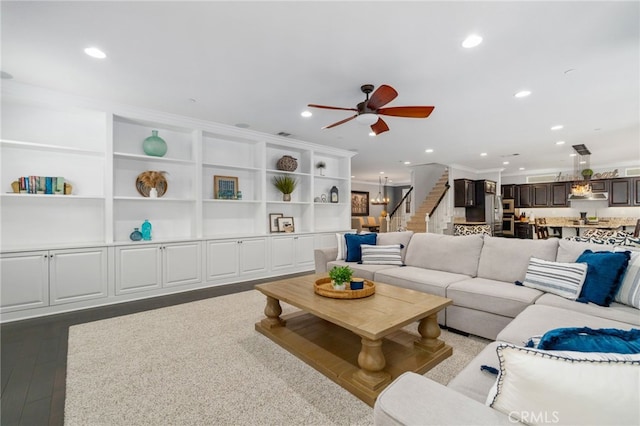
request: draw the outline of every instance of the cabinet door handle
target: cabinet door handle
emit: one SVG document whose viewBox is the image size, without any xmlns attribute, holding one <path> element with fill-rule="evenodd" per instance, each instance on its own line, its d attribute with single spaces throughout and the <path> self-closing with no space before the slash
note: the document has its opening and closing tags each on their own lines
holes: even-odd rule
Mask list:
<svg viewBox="0 0 640 426">
<path fill-rule="evenodd" d="M 47 259 L 48 257 L 47 253 L 46 255 L 45 253 L 44 258 Z"/>
</svg>

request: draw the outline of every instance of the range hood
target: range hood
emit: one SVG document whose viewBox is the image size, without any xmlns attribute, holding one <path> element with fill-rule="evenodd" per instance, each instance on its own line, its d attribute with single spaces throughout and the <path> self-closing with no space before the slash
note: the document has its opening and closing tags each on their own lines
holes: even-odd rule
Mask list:
<svg viewBox="0 0 640 426">
<path fill-rule="evenodd" d="M 608 200 L 608 193 L 604 192 L 599 192 L 601 193 L 592 193 L 588 195 L 579 195 L 569 194 L 568 199 L 570 201 L 575 201 L 579 200 L 584 201 L 604 201 Z"/>
</svg>

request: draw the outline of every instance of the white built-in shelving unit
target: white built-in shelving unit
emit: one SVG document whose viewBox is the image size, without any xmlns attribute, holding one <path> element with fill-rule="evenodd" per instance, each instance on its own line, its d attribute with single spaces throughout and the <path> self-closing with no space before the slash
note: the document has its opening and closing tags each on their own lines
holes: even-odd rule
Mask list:
<svg viewBox="0 0 640 426">
<path fill-rule="evenodd" d="M 333 233 L 350 229 L 350 152 L 211 122 L 55 93 L 11 82 L 3 86 L 0 185 L 1 220 L 2 299 L 12 301 L 0 307 L 2 321 L 57 312 L 62 308 L 72 309 L 164 294 L 177 288 L 184 290 L 313 269 L 312 248 L 331 244 Z M 64 260 L 85 259 L 89 249 L 92 268 L 85 276 L 103 277 L 103 266 L 111 270 L 106 281 L 84 295 L 81 283 L 66 289 L 56 275 L 55 262 L 60 250 L 71 250 Z M 14 194 L 10 184 L 21 176 L 62 176 L 73 188 L 72 195 Z M 166 171 L 167 192 L 160 198 L 142 197 L 135 188 L 136 177 L 145 170 Z M 214 176 L 236 176 L 243 199 L 214 199 Z M 28 281 L 21 273 L 28 259 L 37 271 L 48 271 L 34 290 L 21 295 L 13 283 Z M 164 157 L 146 156 L 141 143 L 154 129 L 167 142 L 168 150 Z M 271 183 L 274 176 L 288 173 L 299 182 L 290 202 L 286 202 Z M 268 217 L 271 212 L 294 218 L 295 234 L 271 234 Z M 128 235 L 147 218 L 153 225 L 153 242 L 132 242 Z M 293 172 L 277 171 L 276 162 L 286 154 L 298 159 L 298 168 Z M 339 203 L 318 201 L 334 186 L 339 189 Z M 153 274 L 134 273 L 138 265 L 153 270 Z M 321 161 L 327 164 L 322 177 L 315 165 Z M 43 269 L 36 259 L 43 258 L 49 266 Z M 65 296 L 51 300 L 62 291 Z"/>
</svg>

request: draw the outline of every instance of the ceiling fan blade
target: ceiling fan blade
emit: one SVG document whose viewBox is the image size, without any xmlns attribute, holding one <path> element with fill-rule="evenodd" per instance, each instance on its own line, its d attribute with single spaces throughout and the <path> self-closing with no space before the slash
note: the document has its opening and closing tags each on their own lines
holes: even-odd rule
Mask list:
<svg viewBox="0 0 640 426">
<path fill-rule="evenodd" d="M 416 118 L 427 118 L 435 108 L 432 106 L 405 106 L 403 107 L 396 107 L 382 108 L 377 110 L 377 114 L 391 116 L 403 117 Z"/>
<path fill-rule="evenodd" d="M 336 110 L 340 110 L 357 111 L 357 109 L 353 108 L 347 108 L 339 107 L 327 106 L 315 104 L 308 104 L 309 107 L 319 108 Z"/>
<path fill-rule="evenodd" d="M 390 86 L 386 85 L 382 85 L 375 90 L 367 104 L 368 109 L 376 110 L 390 102 L 398 96 L 397 91 Z"/>
<path fill-rule="evenodd" d="M 377 135 L 378 135 L 389 130 L 389 128 L 385 122 L 380 118 L 379 118 L 377 122 L 372 125 L 371 126 L 372 131 Z"/>
<path fill-rule="evenodd" d="M 345 123 L 357 117 L 357 114 L 353 116 L 337 122 L 323 127 L 321 128 L 324 129 L 332 128 Z"/>
</svg>

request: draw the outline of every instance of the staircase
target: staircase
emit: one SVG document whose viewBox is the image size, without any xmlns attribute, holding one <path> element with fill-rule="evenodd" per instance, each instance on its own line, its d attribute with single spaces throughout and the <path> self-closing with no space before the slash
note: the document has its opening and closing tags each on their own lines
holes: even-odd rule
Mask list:
<svg viewBox="0 0 640 426">
<path fill-rule="evenodd" d="M 416 211 L 415 215 L 410 218 L 407 223 L 406 229 L 416 232 L 426 232 L 426 225 L 425 218 L 427 214 L 431 217 L 449 188 L 448 180 L 449 180 L 448 170 L 445 171 L 420 206 Z"/>
</svg>

